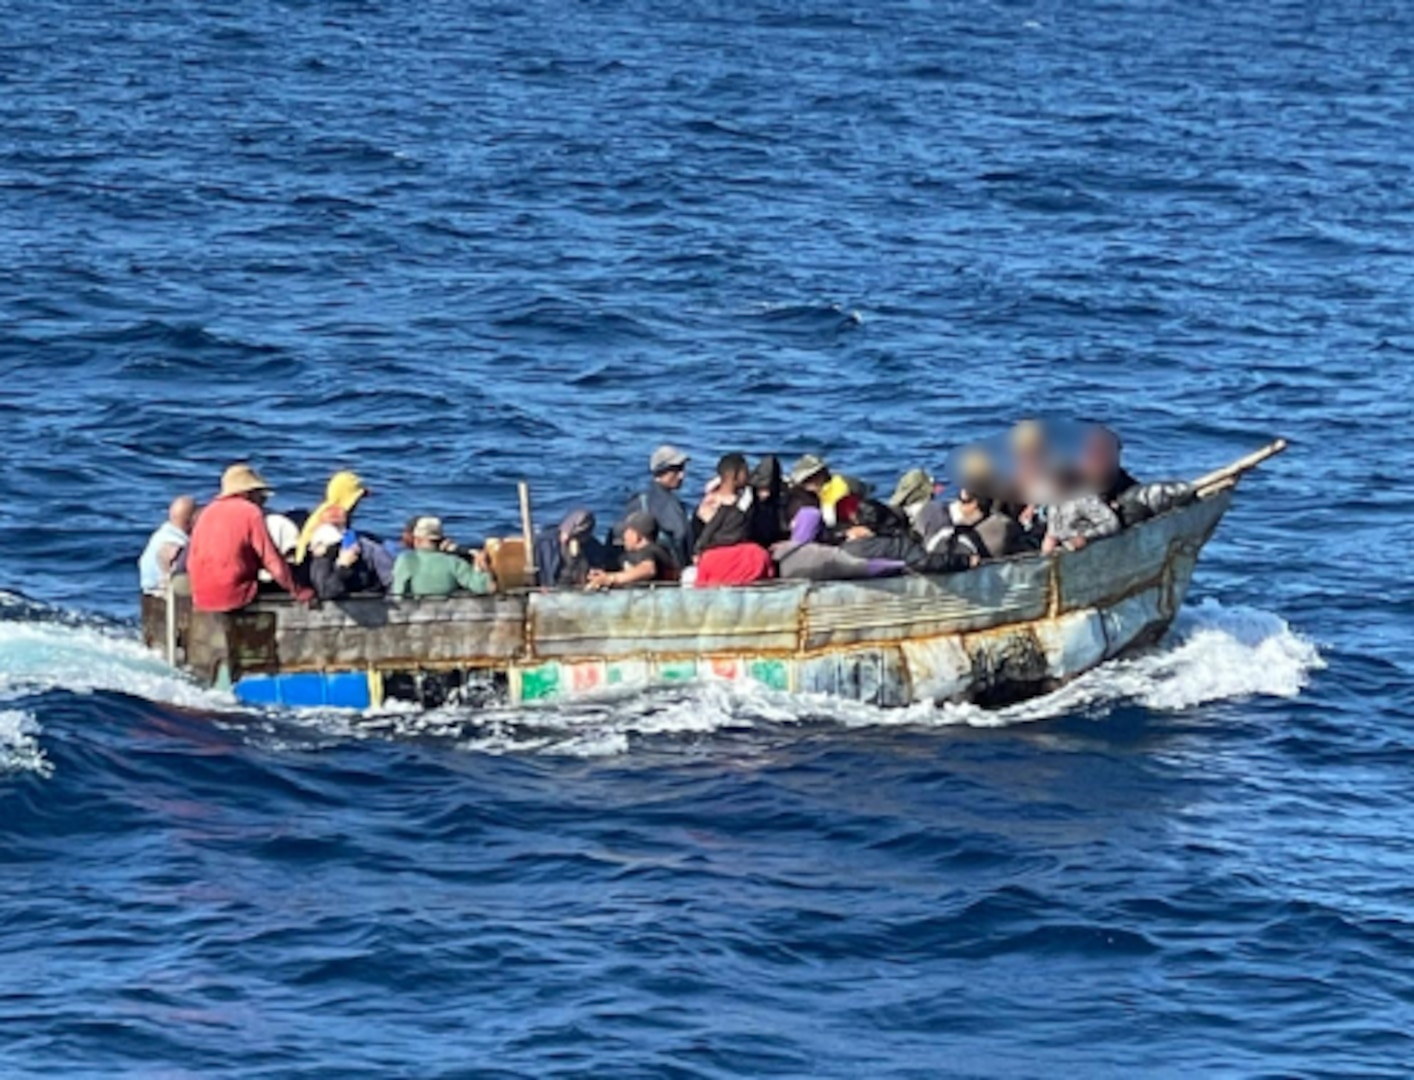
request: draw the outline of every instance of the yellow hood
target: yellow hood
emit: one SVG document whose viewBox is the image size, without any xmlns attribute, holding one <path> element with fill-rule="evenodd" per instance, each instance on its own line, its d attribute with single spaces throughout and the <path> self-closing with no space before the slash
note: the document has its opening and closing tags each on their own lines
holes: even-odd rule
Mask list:
<svg viewBox="0 0 1414 1080">
<path fill-rule="evenodd" d="M 311 513 L 301 533 L 294 560 L 298 564 L 304 561 L 315 530 L 322 524 L 324 513 L 332 507 L 338 507 L 351 514 L 357 505 L 368 493 L 358 475 L 350 471 L 341 471 L 331 477 L 326 488 L 326 499 Z"/>
</svg>

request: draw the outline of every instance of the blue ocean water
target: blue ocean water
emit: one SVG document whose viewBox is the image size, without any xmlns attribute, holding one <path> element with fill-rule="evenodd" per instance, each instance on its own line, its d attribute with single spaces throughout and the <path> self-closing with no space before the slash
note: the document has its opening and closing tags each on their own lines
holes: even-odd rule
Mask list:
<svg viewBox="0 0 1414 1080">
<path fill-rule="evenodd" d="M 115 3 L 7 4 L 0 41 L 0 1073 L 78 1076 L 896 1077 L 1405 1076 L 1414 1070 L 1414 649 L 1410 645 L 1414 230 L 1414 10 L 1394 0 L 963 2 L 535 0 L 527 4 L 317 0 Z M 367 524 L 393 530 L 412 512 L 440 512 L 465 540 L 515 529 L 515 480 L 529 478 L 542 521 L 582 501 L 611 513 L 665 438 L 692 450 L 698 484 L 718 452 L 818 452 L 880 482 L 1024 415 L 1099 418 L 1120 427 L 1139 475 L 1193 475 L 1282 434 L 1294 448 L 1244 485 L 1171 639 L 1154 654 L 1100 670 L 1055 697 L 1002 713 L 924 708 L 899 713 L 706 687 L 566 709 L 351 716 L 250 712 L 169 672 L 134 643 L 135 556 L 174 492 L 209 493 L 227 460 L 253 457 L 292 506 L 311 505 L 332 470 L 353 465 L 376 487 Z"/>
</svg>

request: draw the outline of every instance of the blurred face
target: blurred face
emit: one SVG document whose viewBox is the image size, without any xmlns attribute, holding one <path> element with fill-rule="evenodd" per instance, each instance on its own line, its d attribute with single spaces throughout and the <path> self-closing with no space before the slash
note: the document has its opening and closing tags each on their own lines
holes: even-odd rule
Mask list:
<svg viewBox="0 0 1414 1080">
<path fill-rule="evenodd" d="M 817 494 L 821 491 L 831 478 L 831 474 L 826 470 L 822 470 L 804 481 L 800 485 L 801 489 L 810 492 Z"/>
<path fill-rule="evenodd" d="M 1118 464 L 1118 454 L 1113 442 L 1107 437 L 1097 434 L 1087 440 L 1082 454 L 1081 469 L 1087 478 L 1097 481 L 1106 482 L 1113 476 Z"/>
<path fill-rule="evenodd" d="M 685 479 L 685 466 L 677 466 L 658 473 L 655 478 L 660 485 L 669 490 L 676 490 L 682 487 Z"/>
<path fill-rule="evenodd" d="M 647 546 L 648 542 L 646 538 L 634 528 L 630 527 L 625 527 L 624 532 L 624 546 L 626 550 L 633 551 L 639 550 Z"/>
<path fill-rule="evenodd" d="M 974 524 L 982 517 L 981 508 L 974 493 L 963 488 L 958 494 L 957 504 L 962 516 L 962 523 Z"/>
</svg>

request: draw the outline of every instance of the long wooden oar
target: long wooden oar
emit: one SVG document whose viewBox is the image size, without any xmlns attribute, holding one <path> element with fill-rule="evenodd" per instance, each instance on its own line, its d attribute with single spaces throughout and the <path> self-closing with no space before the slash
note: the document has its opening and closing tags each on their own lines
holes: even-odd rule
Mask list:
<svg viewBox="0 0 1414 1080">
<path fill-rule="evenodd" d="M 1204 475 L 1193 481 L 1193 485 L 1200 495 L 1206 495 L 1218 489 L 1235 483 L 1242 475 L 1287 449 L 1289 443 L 1283 438 L 1278 438 L 1267 445 L 1241 458 L 1226 466 Z"/>
</svg>

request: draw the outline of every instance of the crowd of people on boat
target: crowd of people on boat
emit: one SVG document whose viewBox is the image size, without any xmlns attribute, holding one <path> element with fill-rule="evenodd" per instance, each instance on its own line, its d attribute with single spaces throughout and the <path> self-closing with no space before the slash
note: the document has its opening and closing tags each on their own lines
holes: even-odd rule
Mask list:
<svg viewBox="0 0 1414 1080">
<path fill-rule="evenodd" d="M 724 455 L 695 506 L 682 497 L 691 458 L 669 444 L 651 453 L 648 480 L 603 537 L 591 510 L 578 508 L 533 538 L 533 563 L 538 587 L 601 590 L 673 583 L 700 588 L 748 585 L 773 579 L 838 580 L 959 572 L 992 560 L 1080 548 L 1193 496 L 1184 483 L 1139 484 L 1121 465 L 1121 440 L 1106 427 L 1090 428 L 1071 461 L 1054 452 L 1045 428 L 1026 420 L 1009 433 L 1005 467 L 981 448 L 961 454 L 952 491 L 921 467 L 902 474 L 889 498 L 876 498 L 870 486 L 808 453 L 785 471 L 775 456 L 762 457 L 754 466 L 739 452 Z M 324 500 L 305 515 L 269 512 L 270 484 L 249 464 L 237 463 L 224 470 L 219 495 L 202 508 L 186 494 L 175 499 L 138 560 L 143 591 L 165 595 L 172 581 L 185 579 L 197 610 L 232 611 L 250 604 L 263 590 L 285 591 L 306 604 L 379 593 L 399 598 L 494 592 L 499 585 L 487 549 L 463 549 L 446 535 L 440 517 L 423 515 L 409 519 L 400 537 L 389 541 L 357 528 L 354 519 L 370 492 L 356 472 L 341 471 L 329 479 Z"/>
</svg>

